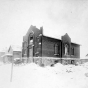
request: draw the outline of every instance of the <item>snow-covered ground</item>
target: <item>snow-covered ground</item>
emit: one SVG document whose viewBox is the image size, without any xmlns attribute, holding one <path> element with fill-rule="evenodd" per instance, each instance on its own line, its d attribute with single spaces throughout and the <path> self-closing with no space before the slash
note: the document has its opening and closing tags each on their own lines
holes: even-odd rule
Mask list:
<svg viewBox="0 0 88 88">
<path fill-rule="evenodd" d="M 48 66 L 44 67 L 41 67 L 33 63 L 28 64 L 24 65 L 17 66 L 13 66 L 13 71 L 12 82 L 10 81 L 11 77 L 11 66 L 13 65 L 9 64 L 4 64 L 0 63 L 0 88 L 88 88 L 88 63 L 83 64 L 78 66 L 70 65 L 63 65 L 59 63 L 57 64 L 53 67 Z"/>
</svg>

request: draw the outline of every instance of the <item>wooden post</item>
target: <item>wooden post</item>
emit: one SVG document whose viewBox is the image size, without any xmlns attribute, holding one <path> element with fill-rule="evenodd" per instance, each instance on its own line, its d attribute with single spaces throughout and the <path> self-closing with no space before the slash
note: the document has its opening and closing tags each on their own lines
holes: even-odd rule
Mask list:
<svg viewBox="0 0 88 88">
<path fill-rule="evenodd" d="M 13 70 L 13 65 L 14 59 L 12 55 L 12 62 L 11 71 L 11 75 L 10 82 L 12 82 Z"/>
</svg>

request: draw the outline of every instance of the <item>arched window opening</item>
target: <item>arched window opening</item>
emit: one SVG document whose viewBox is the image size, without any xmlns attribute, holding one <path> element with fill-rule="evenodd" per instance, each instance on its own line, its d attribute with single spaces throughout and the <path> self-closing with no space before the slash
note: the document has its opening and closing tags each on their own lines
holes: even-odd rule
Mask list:
<svg viewBox="0 0 88 88">
<path fill-rule="evenodd" d="M 29 40 L 30 44 L 33 44 L 33 34 L 30 34 L 30 42 Z"/>
<path fill-rule="evenodd" d="M 74 55 L 74 48 L 71 48 L 71 55 Z"/>
<path fill-rule="evenodd" d="M 57 44 L 55 44 L 54 49 L 54 55 L 59 55 L 59 45 Z"/>
</svg>

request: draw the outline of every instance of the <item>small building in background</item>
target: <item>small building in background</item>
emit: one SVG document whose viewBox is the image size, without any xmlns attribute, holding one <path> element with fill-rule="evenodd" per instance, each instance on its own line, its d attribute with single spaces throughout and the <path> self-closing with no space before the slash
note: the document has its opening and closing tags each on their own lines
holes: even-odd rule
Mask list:
<svg viewBox="0 0 88 88">
<path fill-rule="evenodd" d="M 3 60 L 2 56 L 6 53 L 3 51 L 1 51 L 0 54 L 0 62 L 4 61 Z"/>
<path fill-rule="evenodd" d="M 21 58 L 22 56 L 22 50 L 20 46 L 13 45 L 9 47 L 8 52 L 8 53 L 13 55 L 13 58 Z"/>
<path fill-rule="evenodd" d="M 2 60 L 4 63 L 8 63 L 12 62 L 12 59 L 13 55 L 8 53 L 6 53 L 2 56 Z"/>
<path fill-rule="evenodd" d="M 22 49 L 22 57 L 26 57 L 31 58 L 32 62 L 33 61 L 32 57 L 48 57 L 59 58 L 57 59 L 62 58 L 71 58 L 75 59 L 76 58 L 80 58 L 80 45 L 72 42 L 71 39 L 67 33 L 65 35 L 61 36 L 61 39 L 54 38 L 47 36 L 46 37 L 43 33 L 43 27 L 40 27 L 40 29 L 36 28 L 36 27 L 31 25 L 27 33 L 23 38 Z"/>
<path fill-rule="evenodd" d="M 21 59 L 22 55 L 22 51 L 20 46 L 12 45 L 11 45 L 2 57 L 3 59 L 4 64 L 5 63 L 8 62 L 12 62 L 12 60 L 17 58 Z"/>
</svg>

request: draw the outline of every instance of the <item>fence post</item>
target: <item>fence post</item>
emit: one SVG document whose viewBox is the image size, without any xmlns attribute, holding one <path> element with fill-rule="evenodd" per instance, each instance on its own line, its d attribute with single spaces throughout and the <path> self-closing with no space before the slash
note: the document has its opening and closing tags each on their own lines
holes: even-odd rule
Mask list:
<svg viewBox="0 0 88 88">
<path fill-rule="evenodd" d="M 10 82 L 12 82 L 13 70 L 13 65 L 14 59 L 12 55 L 12 62 L 11 71 L 11 75 Z"/>
</svg>

